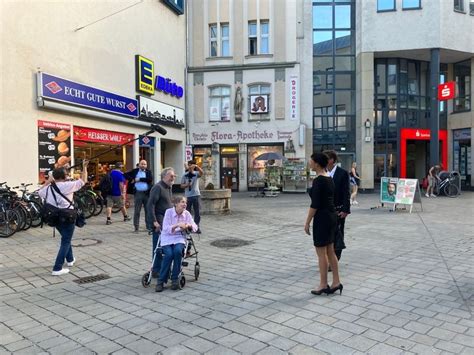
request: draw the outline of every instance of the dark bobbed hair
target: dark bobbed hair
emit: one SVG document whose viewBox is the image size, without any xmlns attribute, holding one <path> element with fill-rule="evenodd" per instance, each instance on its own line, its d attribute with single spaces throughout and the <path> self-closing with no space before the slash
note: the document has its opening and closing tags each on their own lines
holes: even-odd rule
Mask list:
<svg viewBox="0 0 474 355">
<path fill-rule="evenodd" d="M 66 179 L 66 169 L 64 168 L 55 168 L 52 173 L 53 178 L 56 180 L 62 180 Z"/>
<path fill-rule="evenodd" d="M 324 154 L 328 156 L 329 159 L 333 159 L 335 163 L 336 162 L 338 161 L 338 157 L 336 151 L 332 150 L 326 150 L 322 152 L 324 153 Z"/>
<path fill-rule="evenodd" d="M 323 168 L 326 168 L 328 164 L 329 159 L 327 155 L 324 153 L 318 152 L 311 154 L 311 158 L 312 160 Z"/>
</svg>

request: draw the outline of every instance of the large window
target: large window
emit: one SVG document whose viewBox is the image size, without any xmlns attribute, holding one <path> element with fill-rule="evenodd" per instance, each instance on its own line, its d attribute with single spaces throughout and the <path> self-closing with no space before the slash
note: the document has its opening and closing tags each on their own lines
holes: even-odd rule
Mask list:
<svg viewBox="0 0 474 355">
<path fill-rule="evenodd" d="M 257 22 L 249 22 L 248 27 L 249 48 L 249 55 L 256 55 L 258 54 L 257 49 L 258 44 L 257 37 Z"/>
<path fill-rule="evenodd" d="M 421 7 L 421 0 L 403 0 L 402 3 L 402 9 L 406 10 L 407 9 L 420 9 Z"/>
<path fill-rule="evenodd" d="M 210 54 L 209 52 L 210 57 L 226 56 L 230 56 L 230 46 L 229 37 L 230 39 L 229 30 L 229 23 L 221 23 L 219 24 L 209 24 L 209 46 Z"/>
<path fill-rule="evenodd" d="M 377 0 L 377 11 L 392 11 L 396 10 L 395 0 Z"/>
<path fill-rule="evenodd" d="M 209 103 L 209 121 L 213 122 L 230 121 L 230 87 L 226 86 L 219 86 L 210 88 Z"/>
<path fill-rule="evenodd" d="M 249 21 L 248 26 L 248 47 L 249 55 L 270 54 L 270 34 L 269 29 L 270 29 L 268 20 L 261 20 L 259 21 Z"/>
<path fill-rule="evenodd" d="M 348 0 L 328 0 L 324 1 L 313 1 L 313 130 L 313 147 L 315 151 L 328 148 L 350 152 L 355 152 L 355 63 L 354 22 L 355 14 L 354 1 Z"/>
<path fill-rule="evenodd" d="M 454 73 L 456 85 L 456 91 L 455 89 L 456 96 L 454 102 L 454 111 L 467 111 L 471 109 L 471 70 L 471 66 L 470 59 L 466 61 L 454 64 Z"/>
<path fill-rule="evenodd" d="M 466 0 L 454 0 L 454 10 L 460 12 L 465 12 L 464 1 Z"/>
</svg>

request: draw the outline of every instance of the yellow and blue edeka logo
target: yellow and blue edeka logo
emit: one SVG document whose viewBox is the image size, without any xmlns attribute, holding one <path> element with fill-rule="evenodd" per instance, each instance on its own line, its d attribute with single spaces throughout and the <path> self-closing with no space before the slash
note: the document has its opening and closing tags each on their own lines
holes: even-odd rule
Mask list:
<svg viewBox="0 0 474 355">
<path fill-rule="evenodd" d="M 154 62 L 140 55 L 135 55 L 136 63 L 136 91 L 152 95 L 155 93 L 155 83 L 154 66 Z"/>
</svg>

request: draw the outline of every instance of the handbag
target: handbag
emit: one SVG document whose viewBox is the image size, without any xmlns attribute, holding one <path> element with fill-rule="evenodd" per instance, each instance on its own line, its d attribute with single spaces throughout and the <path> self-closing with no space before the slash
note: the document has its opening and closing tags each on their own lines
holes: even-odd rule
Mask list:
<svg viewBox="0 0 474 355">
<path fill-rule="evenodd" d="M 42 207 L 41 212 L 42 223 L 52 227 L 55 227 L 60 224 L 69 223 L 75 223 L 76 218 L 77 214 L 74 209 L 66 208 L 61 208 L 57 207 L 58 202 L 54 191 L 58 192 L 69 202 L 71 207 L 72 203 L 62 194 L 56 184 L 52 183 L 51 186 L 53 189 L 51 190 L 56 206 L 47 202 L 47 196 L 50 191 L 49 187 L 46 194 L 45 202 Z"/>
<path fill-rule="evenodd" d="M 82 210 L 75 207 L 74 209 L 67 208 L 63 209 L 58 208 L 59 212 L 59 223 L 74 223 L 77 227 L 82 228 L 86 223 L 84 214 Z M 73 202 L 66 197 L 59 189 L 56 184 L 52 183 L 53 191 L 53 196 L 56 202 L 54 191 L 58 192 L 70 205 L 68 206 L 74 206 Z"/>
</svg>

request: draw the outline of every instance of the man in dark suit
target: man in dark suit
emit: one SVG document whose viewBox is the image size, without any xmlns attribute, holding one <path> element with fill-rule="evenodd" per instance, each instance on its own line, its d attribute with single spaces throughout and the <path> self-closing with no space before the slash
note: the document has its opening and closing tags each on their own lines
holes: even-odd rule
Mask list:
<svg viewBox="0 0 474 355">
<path fill-rule="evenodd" d="M 348 172 L 337 165 L 338 158 L 336 152 L 332 150 L 323 151 L 329 158 L 327 169 L 334 182 L 335 188 L 334 204 L 338 215 L 337 222 L 338 231 L 336 233 L 336 237 L 334 247 L 338 261 L 341 257 L 342 251 L 345 247 L 344 240 L 344 232 L 345 220 L 348 214 L 350 214 L 350 177 Z"/>
<path fill-rule="evenodd" d="M 139 230 L 140 212 L 143 204 L 145 211 L 145 219 L 146 223 L 149 221 L 148 216 L 148 212 L 146 207 L 151 187 L 153 186 L 153 176 L 151 171 L 147 168 L 147 164 L 146 160 L 141 160 L 138 165 L 138 167 L 124 174 L 125 177 L 128 181 L 127 193 L 134 194 L 134 217 L 133 221 L 136 234 Z M 150 229 L 147 225 L 147 229 Z"/>
</svg>

